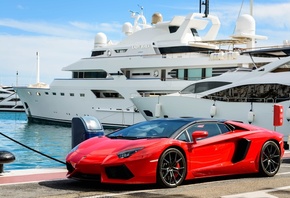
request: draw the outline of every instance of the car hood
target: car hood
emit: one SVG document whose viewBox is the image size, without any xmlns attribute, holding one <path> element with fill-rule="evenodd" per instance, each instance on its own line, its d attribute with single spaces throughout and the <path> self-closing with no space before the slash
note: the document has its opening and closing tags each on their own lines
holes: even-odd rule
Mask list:
<svg viewBox="0 0 290 198">
<path fill-rule="evenodd" d="M 136 139 L 132 140 L 124 139 L 111 139 L 105 136 L 103 137 L 99 137 L 91 138 L 79 144 L 76 151 L 75 152 L 82 154 L 103 155 L 108 155 L 128 150 L 142 147 L 145 148 L 150 146 L 159 145 L 163 145 L 159 143 L 161 142 L 159 141 L 169 141 L 169 139 L 168 138 L 164 138 L 142 139 Z"/>
</svg>

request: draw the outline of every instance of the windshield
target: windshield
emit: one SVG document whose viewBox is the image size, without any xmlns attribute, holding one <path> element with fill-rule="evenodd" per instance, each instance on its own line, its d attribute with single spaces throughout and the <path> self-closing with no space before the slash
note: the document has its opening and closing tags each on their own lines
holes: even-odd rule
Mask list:
<svg viewBox="0 0 290 198">
<path fill-rule="evenodd" d="M 136 139 L 143 138 L 159 138 L 164 137 L 168 138 L 172 136 L 174 132 L 178 130 L 180 128 L 188 123 L 189 123 L 189 121 L 183 120 L 167 120 L 161 119 L 163 120 L 155 120 L 142 122 L 128 127 L 112 133 L 107 135 L 107 137 L 112 138 Z"/>
</svg>

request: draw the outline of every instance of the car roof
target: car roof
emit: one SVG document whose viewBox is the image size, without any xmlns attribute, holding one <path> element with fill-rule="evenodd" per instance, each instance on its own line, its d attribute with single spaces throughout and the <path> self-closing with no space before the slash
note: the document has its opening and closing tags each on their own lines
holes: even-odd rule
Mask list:
<svg viewBox="0 0 290 198">
<path fill-rule="evenodd" d="M 180 117 L 176 118 L 158 118 L 150 121 L 158 120 L 171 121 L 169 120 L 175 121 L 179 120 L 187 122 L 202 122 L 206 121 L 213 122 L 224 122 L 227 120 L 221 119 L 208 118 L 192 117 Z"/>
</svg>

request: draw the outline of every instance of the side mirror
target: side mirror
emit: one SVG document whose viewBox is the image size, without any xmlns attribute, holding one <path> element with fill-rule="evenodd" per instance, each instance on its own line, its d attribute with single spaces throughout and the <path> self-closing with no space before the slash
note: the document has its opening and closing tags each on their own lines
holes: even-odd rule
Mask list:
<svg viewBox="0 0 290 198">
<path fill-rule="evenodd" d="M 196 139 L 200 138 L 204 138 L 208 136 L 208 132 L 206 131 L 196 131 L 192 133 L 192 137 L 193 143 L 196 143 Z"/>
</svg>

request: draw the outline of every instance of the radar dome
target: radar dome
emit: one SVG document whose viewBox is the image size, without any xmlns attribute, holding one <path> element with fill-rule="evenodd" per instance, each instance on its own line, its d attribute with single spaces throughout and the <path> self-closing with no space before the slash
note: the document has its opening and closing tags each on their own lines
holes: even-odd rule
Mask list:
<svg viewBox="0 0 290 198">
<path fill-rule="evenodd" d="M 245 14 L 241 16 L 237 19 L 236 26 L 235 34 L 240 35 L 244 34 L 249 35 L 255 35 L 255 20 L 251 15 Z"/>
<path fill-rule="evenodd" d="M 155 13 L 152 15 L 152 19 L 151 24 L 157 24 L 158 22 L 162 22 L 163 18 L 161 14 L 162 13 Z"/>
<path fill-rule="evenodd" d="M 107 44 L 107 36 L 103 33 L 97 33 L 95 37 L 95 47 L 103 46 Z"/>
<path fill-rule="evenodd" d="M 132 29 L 132 24 L 129 22 L 127 22 L 123 24 L 122 31 L 123 32 L 127 35 L 128 35 L 132 34 L 133 30 Z"/>
</svg>

